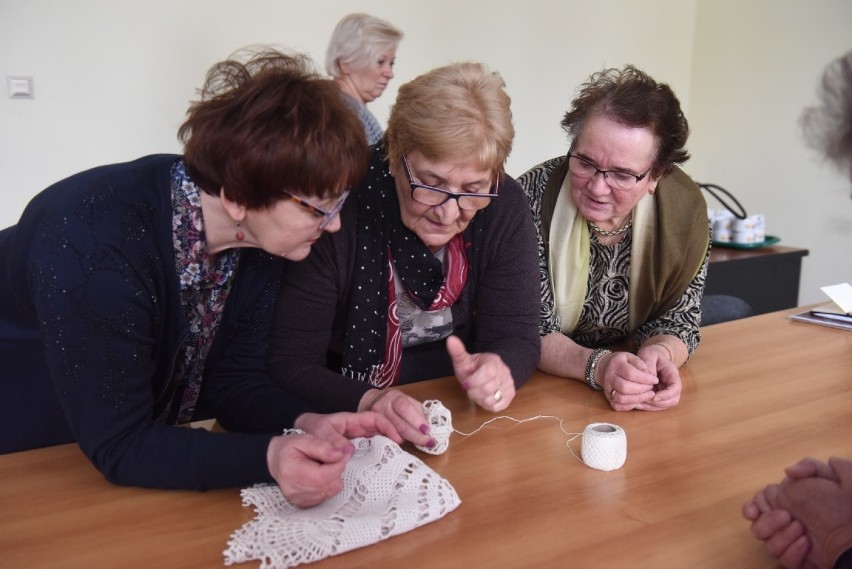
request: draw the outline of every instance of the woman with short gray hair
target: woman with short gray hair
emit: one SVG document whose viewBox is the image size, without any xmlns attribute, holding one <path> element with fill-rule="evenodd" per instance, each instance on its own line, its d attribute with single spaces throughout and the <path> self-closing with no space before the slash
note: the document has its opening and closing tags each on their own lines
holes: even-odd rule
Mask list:
<svg viewBox="0 0 852 569">
<path fill-rule="evenodd" d="M 326 54 L 326 70 L 341 89 L 344 101 L 356 114 L 363 124 L 369 145 L 376 144 L 383 134 L 382 128 L 373 114 L 366 108 L 366 104 L 380 97 L 390 81 L 394 76 L 393 69 L 397 47 L 402 37 L 402 32 L 386 21 L 364 13 L 354 13 L 346 16 L 338 23 L 332 34 Z"/>
</svg>

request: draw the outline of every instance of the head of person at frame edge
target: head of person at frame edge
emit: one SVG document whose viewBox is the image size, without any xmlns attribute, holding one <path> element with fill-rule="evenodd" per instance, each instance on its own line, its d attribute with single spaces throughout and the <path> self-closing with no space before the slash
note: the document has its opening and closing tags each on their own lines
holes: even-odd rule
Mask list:
<svg viewBox="0 0 852 569">
<path fill-rule="evenodd" d="M 839 170 L 845 172 L 852 183 L 852 50 L 829 64 L 824 71 L 819 92 L 819 104 L 805 109 L 799 121 L 808 145 L 818 151 Z"/>
<path fill-rule="evenodd" d="M 44 190 L 31 201 L 17 224 L 0 232 L 0 362 L 0 413 L 4 424 L 0 453 L 75 441 L 110 482 L 150 487 L 200 489 L 275 481 L 287 498 L 300 507 L 317 503 L 342 489 L 342 471 L 354 449 L 347 438 L 381 432 L 401 441 L 389 421 L 375 413 L 317 415 L 270 382 L 265 370 L 267 340 L 284 259 L 302 260 L 322 233 L 340 229 L 339 211 L 349 188 L 363 176 L 369 155 L 361 124 L 341 100 L 334 82 L 317 76 L 306 58 L 263 48 L 244 51 L 211 67 L 199 101 L 192 103 L 178 135 L 184 143 L 184 155 L 155 155 L 81 172 Z M 216 418 L 228 433 L 175 427 L 201 417 Z M 294 425 L 306 432 L 300 436 L 275 436 Z"/>
<path fill-rule="evenodd" d="M 704 288 L 710 239 L 705 202 L 697 185 L 677 166 L 689 158 L 685 146 L 690 128 L 672 89 L 630 65 L 620 69 L 608 69 L 595 73 L 583 84 L 561 124 L 571 140 L 568 153 L 539 164 L 517 179 L 526 191 L 539 232 L 542 356 L 538 368 L 553 374 L 584 381 L 592 388 L 601 391 L 614 410 L 662 410 L 678 404 L 682 388 L 679 370 L 699 343 L 700 306 Z"/>
<path fill-rule="evenodd" d="M 742 506 L 742 514 L 751 524 L 751 533 L 763 542 L 766 552 L 787 569 L 852 569 L 852 459 L 832 456 L 827 462 L 807 457 L 785 469 L 782 482 L 769 484 Z M 818 95 L 820 103 L 805 109 L 799 121 L 809 145 L 852 179 L 852 50 L 831 62 L 824 70 Z"/>
<path fill-rule="evenodd" d="M 319 410 L 376 410 L 391 420 L 404 438 L 422 446 L 435 446 L 420 402 L 393 388 L 396 384 L 454 375 L 470 400 L 492 413 L 505 409 L 534 369 L 540 353 L 535 229 L 520 186 L 503 171 L 514 137 L 509 98 L 502 78 L 479 63 L 456 63 L 432 70 L 403 85 L 392 108 L 385 139 L 374 147 L 367 173 L 341 212 L 344 230 L 321 239 L 304 265 L 289 271 L 282 285 L 270 347 L 272 379 Z M 298 318 L 286 317 L 296 310 Z"/>
</svg>

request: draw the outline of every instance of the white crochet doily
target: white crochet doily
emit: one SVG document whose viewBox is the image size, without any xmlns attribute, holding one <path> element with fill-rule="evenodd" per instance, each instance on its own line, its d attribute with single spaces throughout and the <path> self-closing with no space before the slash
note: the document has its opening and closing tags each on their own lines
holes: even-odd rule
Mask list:
<svg viewBox="0 0 852 569">
<path fill-rule="evenodd" d="M 430 448 L 424 445 L 415 445 L 416 448 L 429 454 L 438 455 L 442 454 L 447 451 L 450 437 L 454 430 L 453 428 L 451 411 L 444 406 L 440 400 L 427 400 L 422 403 L 424 413 L 429 423 L 429 434 L 436 443 L 434 447 Z"/>
<path fill-rule="evenodd" d="M 260 569 L 276 569 L 292 567 L 362 547 L 405 532 L 440 518 L 458 507 L 460 500 L 452 485 L 415 457 L 404 451 L 394 442 L 382 435 L 371 438 L 352 439 L 356 449 L 343 473 L 344 487 L 340 494 L 313 508 L 299 509 L 285 500 L 277 485 L 261 485 L 241 490 L 243 505 L 255 507 L 255 519 L 245 524 L 232 535 L 224 554 L 226 565 L 254 560 L 260 560 Z"/>
</svg>

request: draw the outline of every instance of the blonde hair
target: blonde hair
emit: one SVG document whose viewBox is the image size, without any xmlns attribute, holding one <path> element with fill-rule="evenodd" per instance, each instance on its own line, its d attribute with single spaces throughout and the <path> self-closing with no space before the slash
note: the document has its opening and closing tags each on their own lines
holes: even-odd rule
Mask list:
<svg viewBox="0 0 852 569">
<path fill-rule="evenodd" d="M 505 161 L 511 151 L 514 135 L 510 106 L 511 100 L 505 89 L 505 83 L 499 73 L 489 71 L 482 63 L 462 62 L 436 68 L 401 86 L 396 101 L 391 109 L 386 136 L 390 164 L 398 163 L 404 154 L 417 150 L 430 160 L 455 160 L 472 158 L 484 169 L 489 169 L 499 175 L 503 174 Z"/>
<path fill-rule="evenodd" d="M 379 54 L 391 47 L 396 47 L 403 36 L 401 31 L 385 20 L 363 13 L 354 13 L 346 16 L 339 21 L 333 32 L 327 49 L 325 65 L 327 73 L 336 79 L 343 75 L 341 64 L 349 65 L 353 70 L 359 70 L 368 67 L 370 63 L 378 59 Z"/>
</svg>

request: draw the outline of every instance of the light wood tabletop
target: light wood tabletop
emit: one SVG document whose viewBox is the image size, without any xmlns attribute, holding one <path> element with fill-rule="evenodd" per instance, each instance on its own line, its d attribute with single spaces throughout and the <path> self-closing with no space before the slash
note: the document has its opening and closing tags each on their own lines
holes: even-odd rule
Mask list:
<svg viewBox="0 0 852 569">
<path fill-rule="evenodd" d="M 740 516 L 740 505 L 765 484 L 781 480 L 783 468 L 804 457 L 852 456 L 852 333 L 787 320 L 788 311 L 702 328 L 702 345 L 682 371 L 684 391 L 679 407 L 658 413 L 612 411 L 602 396 L 581 383 L 536 373 L 505 413 L 519 420 L 547 414 L 563 418 L 566 431 L 580 432 L 591 422 L 610 422 L 625 428 L 628 444 L 627 463 L 611 473 L 590 469 L 571 453 L 557 420 L 541 419 L 519 424 L 501 418 L 469 438 L 454 434 L 446 454 L 434 457 L 406 447 L 452 483 L 463 503 L 444 518 L 406 534 L 310 565 L 319 569 L 362 567 L 448 568 L 461 567 L 518 568 L 534 567 L 775 568 Z M 241 506 L 238 488 L 204 492 L 153 490 L 112 486 L 90 465 L 75 444 L 0 456 L 0 567 L 141 567 L 174 568 L 223 566 L 222 552 L 231 533 L 253 517 L 252 510 Z M 421 399 L 439 399 L 452 410 L 455 428 L 468 433 L 495 416 L 471 405 L 451 378 L 409 385 L 404 390 Z M 575 455 L 580 455 L 580 437 L 569 443 Z"/>
</svg>

